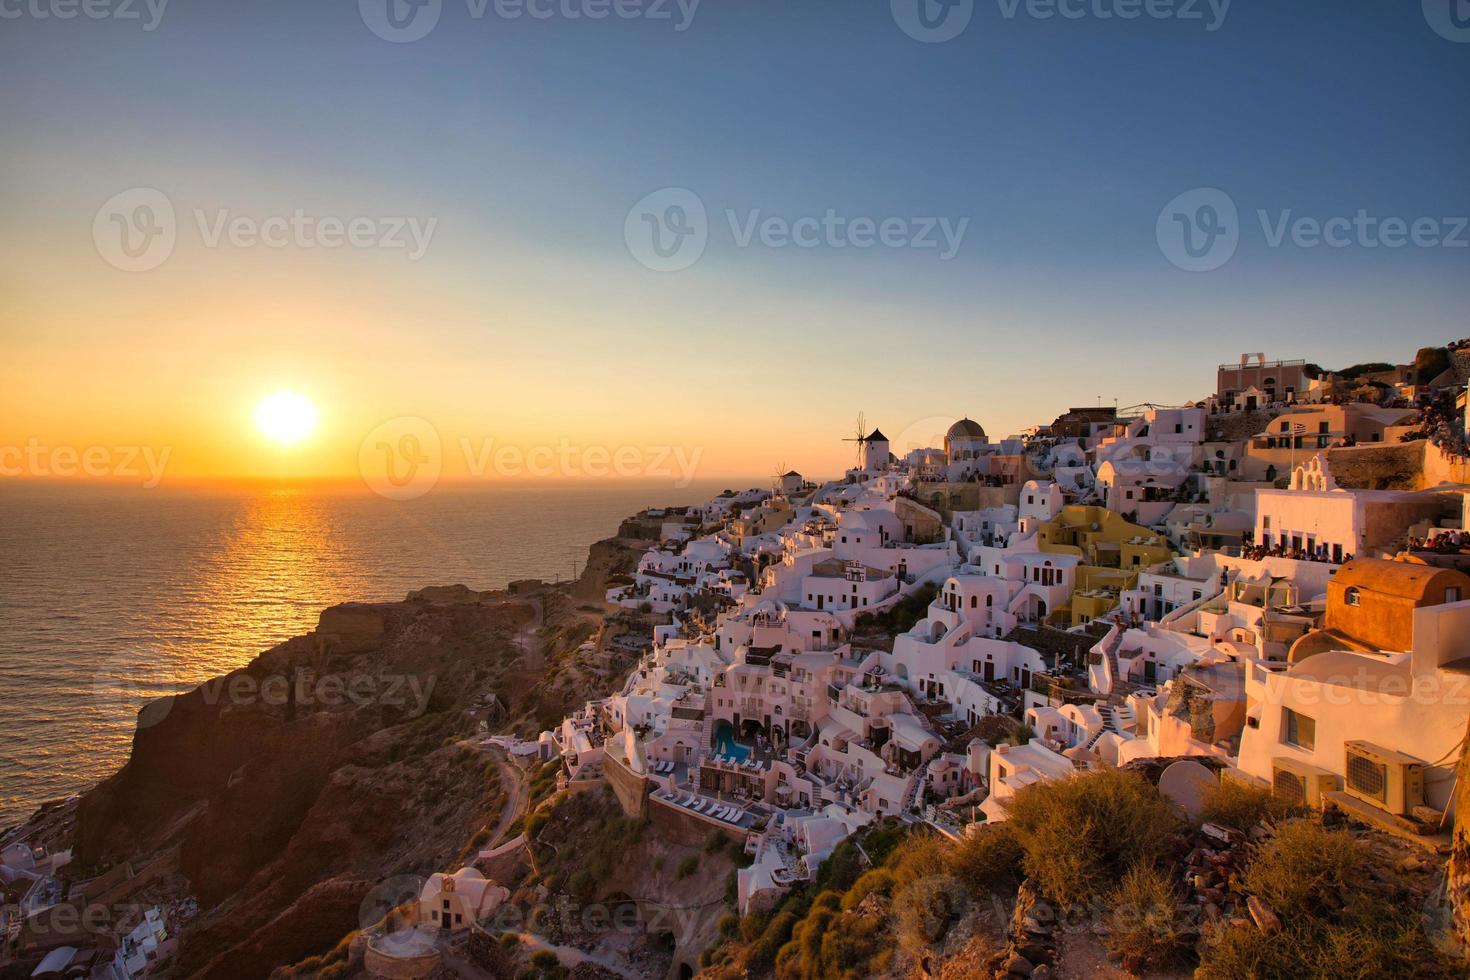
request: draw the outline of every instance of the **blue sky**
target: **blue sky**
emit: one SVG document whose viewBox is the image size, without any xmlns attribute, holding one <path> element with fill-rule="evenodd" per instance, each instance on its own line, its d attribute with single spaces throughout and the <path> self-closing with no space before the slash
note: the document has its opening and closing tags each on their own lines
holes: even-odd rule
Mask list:
<svg viewBox="0 0 1470 980">
<path fill-rule="evenodd" d="M 411 383 L 387 410 L 472 419 L 478 390 L 516 391 L 493 409 L 502 428 L 545 419 L 554 430 L 605 439 L 613 426 L 649 432 L 647 365 L 712 379 L 730 403 L 681 408 L 666 427 L 697 426 L 726 471 L 746 467 L 748 429 L 725 418 L 736 402 L 768 441 L 827 461 L 825 446 L 860 408 L 892 429 L 930 414 L 972 413 L 997 435 L 1097 398 L 1175 403 L 1209 392 L 1215 364 L 1254 350 L 1334 364 L 1410 357 L 1416 347 L 1469 335 L 1470 248 L 1270 247 L 1255 213 L 1448 219 L 1470 214 L 1469 46 L 1437 35 L 1417 2 L 1235 0 L 1214 32 L 1202 20 L 1098 18 L 1120 0 L 1094 0 L 1080 19 L 1041 19 L 978 0 L 967 30 L 947 43 L 919 43 L 898 28 L 888 0 L 704 0 L 683 32 L 669 19 L 507 19 L 448 0 L 428 37 L 396 45 L 373 35 L 353 2 L 233 4 L 172 0 L 153 32 L 134 21 L 41 18 L 8 0 L 23 15 L 0 21 L 0 168 L 10 300 L 0 300 L 0 343 L 30 357 L 41 377 L 64 377 L 67 352 L 91 345 L 182 346 L 204 376 L 273 356 L 295 377 L 343 346 L 414 343 L 452 356 L 437 384 Z M 155 272 L 123 275 L 99 262 L 87 233 L 99 203 L 130 186 L 162 188 L 179 209 L 435 215 L 434 245 L 419 263 L 312 254 L 183 253 Z M 954 259 L 914 248 L 740 247 L 725 212 L 793 220 L 831 210 L 846 218 L 968 220 Z M 635 201 L 666 186 L 694 190 L 710 214 L 706 252 L 684 272 L 650 272 L 631 257 L 623 223 Z M 1166 260 L 1154 231 L 1159 212 L 1174 196 L 1201 186 L 1225 190 L 1241 214 L 1238 251 L 1214 272 L 1185 272 Z M 349 383 L 316 380 L 346 402 L 369 400 Z M 288 325 L 259 310 L 263 294 L 290 308 Z M 170 405 L 160 393 L 136 424 L 151 427 Z M 117 380 L 91 363 L 71 371 L 104 386 Z M 49 413 L 33 411 L 27 425 L 44 431 Z M 516 387 L 530 374 L 559 382 Z M 370 371 L 348 351 L 344 369 Z"/>
</svg>

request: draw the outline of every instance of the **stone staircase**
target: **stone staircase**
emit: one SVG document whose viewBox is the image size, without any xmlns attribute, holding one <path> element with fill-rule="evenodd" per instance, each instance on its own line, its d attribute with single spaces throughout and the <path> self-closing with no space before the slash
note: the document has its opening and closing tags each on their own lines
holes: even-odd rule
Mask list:
<svg viewBox="0 0 1470 980">
<path fill-rule="evenodd" d="M 1136 715 L 1132 707 L 1118 695 L 1112 695 L 1105 701 L 1098 701 L 1095 706 L 1102 718 L 1102 726 L 1090 738 L 1084 747 L 1090 751 L 1105 733 L 1111 732 L 1125 734 L 1136 726 Z"/>
</svg>

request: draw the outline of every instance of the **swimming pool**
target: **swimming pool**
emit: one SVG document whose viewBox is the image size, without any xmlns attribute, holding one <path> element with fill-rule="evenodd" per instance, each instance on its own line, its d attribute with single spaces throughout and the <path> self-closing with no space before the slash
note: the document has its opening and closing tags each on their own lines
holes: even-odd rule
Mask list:
<svg viewBox="0 0 1470 980">
<path fill-rule="evenodd" d="M 751 755 L 751 749 L 736 742 L 732 724 L 725 720 L 721 720 L 716 723 L 714 731 L 714 753 L 743 763 Z"/>
</svg>

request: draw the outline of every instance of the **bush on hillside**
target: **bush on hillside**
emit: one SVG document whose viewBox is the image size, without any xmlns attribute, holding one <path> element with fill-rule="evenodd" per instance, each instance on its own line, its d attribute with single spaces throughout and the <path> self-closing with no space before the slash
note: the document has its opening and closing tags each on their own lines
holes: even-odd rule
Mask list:
<svg viewBox="0 0 1470 980">
<path fill-rule="evenodd" d="M 1444 977 L 1463 976 L 1463 967 L 1451 964 L 1426 935 L 1416 909 L 1405 906 L 1392 891 L 1377 880 L 1372 855 L 1348 832 L 1329 830 L 1310 820 L 1295 820 L 1282 825 L 1275 836 L 1260 847 L 1244 877 L 1245 890 L 1267 904 L 1281 918 L 1282 930 L 1271 936 L 1255 928 L 1219 927 L 1204 948 L 1197 978 L 1211 980 L 1251 976 L 1374 978 L 1384 976 Z"/>
<path fill-rule="evenodd" d="M 1129 870 L 1111 896 L 1107 916 L 1108 930 L 1104 938 L 1106 948 L 1121 959 L 1126 968 L 1136 972 L 1145 967 L 1168 969 L 1186 964 L 1192 958 L 1197 934 L 1184 928 L 1182 897 L 1173 877 L 1157 867 L 1140 863 Z"/>
<path fill-rule="evenodd" d="M 1034 784 L 1018 791 L 1010 806 L 1010 822 L 1025 852 L 1023 868 L 1047 896 L 1067 907 L 1109 891 L 1136 864 L 1164 861 L 1183 826 L 1159 792 L 1140 775 L 1122 770 L 1104 770 L 1076 777 Z"/>
<path fill-rule="evenodd" d="M 1250 785 L 1227 777 L 1205 792 L 1201 817 L 1203 821 L 1216 823 L 1245 832 L 1263 821 L 1273 823 L 1304 814 L 1305 810 L 1278 796 L 1269 788 Z"/>
<path fill-rule="evenodd" d="M 950 860 L 952 871 L 976 896 L 997 891 L 1014 891 L 1021 881 L 1024 849 L 1013 827 L 1007 822 L 981 826 L 953 846 Z"/>
</svg>

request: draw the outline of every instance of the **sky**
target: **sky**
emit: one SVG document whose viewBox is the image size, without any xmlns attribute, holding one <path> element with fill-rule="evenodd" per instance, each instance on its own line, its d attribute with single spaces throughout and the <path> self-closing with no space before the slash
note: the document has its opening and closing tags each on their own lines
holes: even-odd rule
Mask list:
<svg viewBox="0 0 1470 980">
<path fill-rule="evenodd" d="M 783 0 L 388 0 L 228 3 L 217 0 L 0 0 L 0 476 L 28 449 L 26 475 L 64 475 L 67 450 L 115 477 L 126 451 L 165 457 L 171 478 L 353 478 L 380 449 L 430 452 L 447 479 L 656 475 L 678 457 L 704 477 L 766 476 L 777 466 L 833 476 L 851 462 L 857 413 L 901 444 L 930 441 L 949 419 L 972 416 L 996 439 L 1084 404 L 1179 404 L 1211 393 L 1216 365 L 1255 351 L 1333 366 L 1409 359 L 1418 347 L 1470 336 L 1470 115 L 1470 30 L 1451 18 L 1450 2 L 1184 0 Z M 255 419 L 260 400 L 282 389 L 301 394 L 318 413 L 313 434 L 290 447 L 272 441 Z"/>
</svg>

